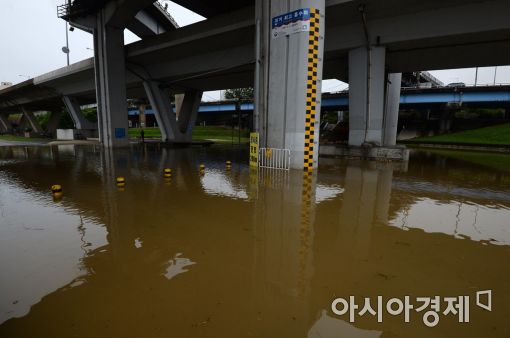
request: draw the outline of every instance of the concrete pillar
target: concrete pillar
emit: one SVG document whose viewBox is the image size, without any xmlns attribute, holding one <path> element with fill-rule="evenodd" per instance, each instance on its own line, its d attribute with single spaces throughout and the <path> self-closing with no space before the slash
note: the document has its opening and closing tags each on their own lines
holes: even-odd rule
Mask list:
<svg viewBox="0 0 510 338">
<path fill-rule="evenodd" d="M 175 110 L 177 118 L 180 116 L 178 115 L 181 109 L 183 102 L 184 98 L 184 94 L 177 94 L 174 96 L 175 100 Z"/>
<path fill-rule="evenodd" d="M 81 108 L 78 102 L 75 98 L 68 96 L 63 96 L 63 101 L 75 125 L 75 128 L 80 130 L 89 129 L 89 130 L 93 129 L 97 129 L 97 125 L 95 123 L 91 122 L 85 118 L 81 110 Z"/>
<path fill-rule="evenodd" d="M 191 142 L 191 137 L 192 127 L 195 123 L 199 106 L 201 101 L 202 91 L 196 90 L 190 90 L 185 93 L 181 108 L 178 113 L 179 119 L 176 118 L 177 113 L 173 112 L 169 93 L 164 89 L 160 88 L 156 82 L 152 81 L 144 81 L 144 87 L 152 107 L 162 135 L 162 140 L 168 142 Z"/>
<path fill-rule="evenodd" d="M 107 13 L 105 9 L 101 9 L 96 16 L 96 27 L 94 30 L 94 39 L 96 90 L 98 112 L 99 134 L 101 143 L 107 147 L 113 147 L 128 146 L 128 140 L 127 131 L 128 127 L 125 73 L 125 64 L 123 28 L 112 27 L 106 24 Z"/>
<path fill-rule="evenodd" d="M 60 121 L 60 119 L 62 115 L 62 110 L 55 110 L 51 112 L 51 116 L 47 126 L 47 131 L 53 134 L 54 134 L 57 128 Z"/>
<path fill-rule="evenodd" d="M 139 125 L 141 128 L 145 128 L 146 126 L 146 112 L 145 114 L 146 109 L 146 105 L 144 104 L 140 104 L 139 107 Z"/>
<path fill-rule="evenodd" d="M 8 118 L 8 115 L 6 114 L 0 114 L 0 131 L 4 133 L 8 133 L 12 132 L 12 126 Z"/>
<path fill-rule="evenodd" d="M 443 111 L 440 113 L 439 128 L 439 133 L 442 134 L 449 133 L 451 129 L 451 126 L 452 118 L 454 114 L 452 111 L 448 110 L 447 111 Z"/>
<path fill-rule="evenodd" d="M 384 46 L 372 46 L 369 51 L 365 46 L 349 51 L 349 125 L 350 129 L 349 138 L 349 145 L 354 146 L 360 146 L 365 143 L 370 143 L 379 146 L 383 144 L 383 119 L 386 81 L 385 80 L 385 55 L 386 51 Z"/>
<path fill-rule="evenodd" d="M 180 109 L 176 113 L 177 118 L 178 122 L 179 131 L 184 142 L 191 142 L 192 136 L 192 128 L 196 121 L 199 108 L 203 92 L 198 90 L 189 90 L 185 92 L 183 100 Z"/>
<path fill-rule="evenodd" d="M 402 73 L 393 73 L 388 75 L 386 93 L 386 102 L 384 118 L 384 129 L 383 146 L 395 146 L 397 137 L 398 120 L 400 100 L 400 96 L 402 77 Z"/>
<path fill-rule="evenodd" d="M 325 0 L 316 1 L 306 0 L 290 2 L 286 0 L 263 1 L 256 0 L 256 9 L 257 37 L 259 37 L 260 53 L 260 69 L 258 76 L 255 101 L 259 114 L 260 141 L 262 147 L 291 149 L 291 168 L 298 169 L 312 170 L 317 167 L 320 117 L 320 101 L 321 93 L 325 12 Z M 304 21 L 300 26 L 305 30 L 275 36 L 276 30 L 272 29 L 273 19 L 300 9 L 310 10 L 310 21 Z"/>
<path fill-rule="evenodd" d="M 29 124 L 33 132 L 37 133 L 41 133 L 44 131 L 43 130 L 32 111 L 29 110 L 23 107 L 22 109 L 23 115 L 25 119 Z"/>
</svg>

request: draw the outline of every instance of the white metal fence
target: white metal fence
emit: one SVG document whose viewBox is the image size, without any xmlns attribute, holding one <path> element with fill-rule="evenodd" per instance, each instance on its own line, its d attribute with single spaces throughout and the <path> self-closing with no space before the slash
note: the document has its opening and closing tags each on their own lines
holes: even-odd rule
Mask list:
<svg viewBox="0 0 510 338">
<path fill-rule="evenodd" d="M 263 168 L 277 169 L 288 170 L 290 169 L 290 149 L 263 148 L 259 148 L 259 166 Z"/>
</svg>

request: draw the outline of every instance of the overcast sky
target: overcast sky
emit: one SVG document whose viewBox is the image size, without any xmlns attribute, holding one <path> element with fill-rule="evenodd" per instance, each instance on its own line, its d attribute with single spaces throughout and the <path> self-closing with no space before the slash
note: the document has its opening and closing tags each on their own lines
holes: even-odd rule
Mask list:
<svg viewBox="0 0 510 338">
<path fill-rule="evenodd" d="M 26 1 L 0 0 L 0 81 L 18 83 L 30 77 L 36 76 L 66 65 L 66 57 L 61 49 L 65 44 L 65 22 L 57 18 L 56 9 L 58 4 L 62 4 L 65 0 L 38 0 Z M 74 32 L 69 32 L 70 63 L 79 61 L 93 56 L 92 45 L 93 47 L 92 36 L 75 28 Z M 444 83 L 461 82 L 473 85 L 475 76 L 475 69 L 459 69 L 455 70 L 444 70 L 431 72 Z M 187 25 L 203 19 L 202 17 L 179 6 L 169 1 L 164 1 L 169 4 L 169 11 L 181 26 Z M 479 69 L 479 84 L 492 84 L 494 80 L 495 67 L 488 67 Z M 496 83 L 510 83 L 510 66 L 498 67 Z M 323 82 L 323 91 L 339 91 L 346 88 L 347 84 L 334 80 Z M 125 37 L 126 44 L 138 40 L 136 36 L 126 30 Z M 204 100 L 218 99 L 220 95 L 216 92 L 209 92 L 204 95 Z"/>
</svg>

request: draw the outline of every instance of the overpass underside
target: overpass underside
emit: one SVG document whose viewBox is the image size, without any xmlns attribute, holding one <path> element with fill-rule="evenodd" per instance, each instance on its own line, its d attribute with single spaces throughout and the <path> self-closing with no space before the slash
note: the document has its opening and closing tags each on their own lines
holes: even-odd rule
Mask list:
<svg viewBox="0 0 510 338">
<path fill-rule="evenodd" d="M 176 2 L 204 16 L 207 20 L 185 27 L 171 26 L 154 11 L 151 0 L 142 1 L 128 0 L 124 2 L 97 0 L 87 13 L 70 13 L 71 24 L 94 33 L 95 57 L 35 78 L 0 92 L 0 113 L 23 109 L 30 122 L 30 113 L 36 110 L 58 111 L 65 104 L 78 128 L 99 128 L 101 142 L 108 148 L 127 145 L 127 98 L 146 99 L 153 105 L 165 142 L 189 142 L 202 91 L 251 86 L 255 88 L 254 126 L 260 134 L 261 147 L 290 149 L 293 168 L 311 170 L 317 166 L 322 79 L 339 79 L 349 83 L 349 146 L 354 147 L 394 147 L 395 143 L 402 72 L 480 66 L 505 65 L 510 54 L 510 22 L 507 17 L 510 2 L 502 0 L 433 0 L 424 2 L 417 0 L 357 1 L 335 0 L 303 1 L 291 6 L 287 0 L 261 1 L 192 1 L 180 0 Z M 80 116 L 79 105 L 98 102 L 99 122 L 97 127 L 86 123 Z M 124 27 L 138 31 L 143 40 L 124 47 L 122 35 Z M 171 97 L 176 94 L 185 94 L 176 101 L 183 101 L 175 113 L 172 109 Z M 283 27 L 274 19 L 288 20 L 301 26 Z M 285 15 L 297 15 L 296 20 Z M 85 7 L 88 0 L 80 0 Z"/>
</svg>

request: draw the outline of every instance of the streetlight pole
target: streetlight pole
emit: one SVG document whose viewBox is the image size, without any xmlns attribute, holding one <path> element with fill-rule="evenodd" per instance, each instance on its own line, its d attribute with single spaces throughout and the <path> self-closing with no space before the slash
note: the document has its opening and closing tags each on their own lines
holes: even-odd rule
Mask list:
<svg viewBox="0 0 510 338">
<path fill-rule="evenodd" d="M 66 48 L 65 52 L 67 57 L 67 66 L 71 65 L 70 64 L 70 55 L 69 57 L 70 52 L 69 47 L 68 30 L 68 23 L 69 22 L 65 21 L 66 40 Z"/>
</svg>

